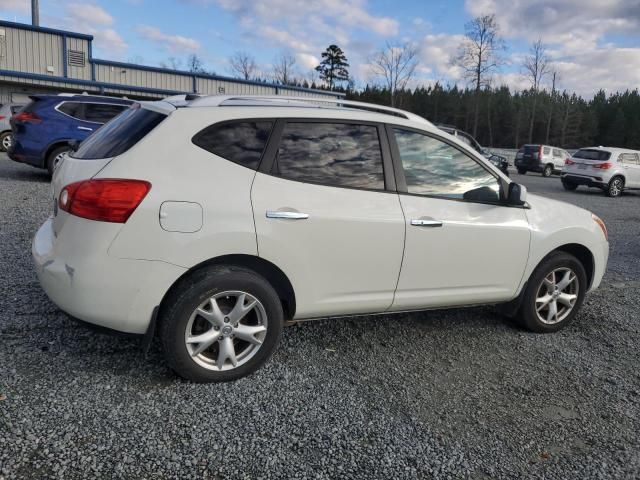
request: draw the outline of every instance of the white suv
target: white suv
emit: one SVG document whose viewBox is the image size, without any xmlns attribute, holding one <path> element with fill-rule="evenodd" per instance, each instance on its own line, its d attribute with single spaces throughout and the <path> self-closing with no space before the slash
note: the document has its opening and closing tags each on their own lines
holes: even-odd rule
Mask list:
<svg viewBox="0 0 640 480">
<path fill-rule="evenodd" d="M 186 97 L 136 105 L 98 130 L 58 167 L 53 180 L 54 215 L 41 226 L 32 245 L 39 280 L 52 301 L 73 317 L 120 331 L 159 336 L 169 365 L 182 376 L 195 381 L 223 381 L 246 375 L 262 365 L 276 348 L 283 325 L 305 319 L 501 303 L 503 312 L 517 317 L 526 328 L 539 332 L 557 331 L 575 317 L 587 291 L 599 286 L 609 256 L 606 229 L 599 217 L 577 207 L 530 195 L 467 145 L 446 134 L 422 118 L 400 110 L 340 100 L 290 99 L 267 97 Z"/>
<path fill-rule="evenodd" d="M 601 188 L 609 197 L 618 197 L 624 189 L 640 189 L 640 152 L 632 150 L 606 147 L 581 148 L 567 161 L 561 175 L 562 184 L 566 190 L 574 190 L 580 185 Z"/>
<path fill-rule="evenodd" d="M 517 152 L 514 164 L 519 174 L 525 174 L 529 171 L 539 172 L 545 177 L 549 177 L 555 172 L 559 172 L 564 167 L 566 159 L 570 158 L 570 154 L 565 150 L 547 145 L 526 144 Z"/>
</svg>

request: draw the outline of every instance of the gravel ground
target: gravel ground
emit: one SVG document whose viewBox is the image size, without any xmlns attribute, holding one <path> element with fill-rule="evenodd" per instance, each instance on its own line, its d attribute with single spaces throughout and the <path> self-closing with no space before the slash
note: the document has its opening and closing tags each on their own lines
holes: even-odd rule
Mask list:
<svg viewBox="0 0 640 480">
<path fill-rule="evenodd" d="M 601 289 L 591 294 L 573 326 L 555 335 L 534 335 L 519 330 L 486 308 L 470 309 L 316 322 L 286 329 L 280 349 L 268 365 L 252 376 L 230 384 L 193 385 L 176 378 L 164 364 L 156 345 L 145 357 L 136 339 L 97 333 L 67 319 L 40 290 L 30 261 L 30 239 L 50 210 L 49 185 L 44 174 L 0 156 L 0 390 L 6 398 L 0 401 L 0 478 L 270 478 L 543 478 L 547 479 L 638 478 L 640 474 L 640 371 L 639 367 L 640 193 L 609 200 L 597 191 L 564 192 L 557 178 L 512 175 L 531 190 L 589 208 L 606 220 L 612 241 L 610 267 Z"/>
</svg>

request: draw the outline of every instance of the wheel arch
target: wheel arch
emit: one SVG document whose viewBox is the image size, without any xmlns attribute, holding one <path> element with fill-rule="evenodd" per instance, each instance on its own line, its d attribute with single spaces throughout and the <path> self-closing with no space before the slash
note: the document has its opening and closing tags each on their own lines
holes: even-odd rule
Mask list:
<svg viewBox="0 0 640 480">
<path fill-rule="evenodd" d="M 276 291 L 282 304 L 285 320 L 292 320 L 296 311 L 296 303 L 295 292 L 289 279 L 285 273 L 278 267 L 274 264 L 258 256 L 245 254 L 228 254 L 206 260 L 194 266 L 188 270 L 177 279 L 174 282 L 164 295 L 160 304 L 160 310 L 162 310 L 166 300 L 180 284 L 184 280 L 192 275 L 197 271 L 215 266 L 224 265 L 229 265 L 243 267 L 253 271 L 267 280 Z"/>
<path fill-rule="evenodd" d="M 557 251 L 564 252 L 572 255 L 578 259 L 585 269 L 587 276 L 588 289 L 590 289 L 593 281 L 595 270 L 595 260 L 593 254 L 589 248 L 581 244 L 573 243 L 562 245 L 556 248 L 542 259 L 541 262 L 551 254 Z"/>
<path fill-rule="evenodd" d="M 43 159 L 43 163 L 44 167 L 46 167 L 49 156 L 52 152 L 54 150 L 57 148 L 64 146 L 68 146 L 69 142 L 73 140 L 71 139 L 63 139 L 61 140 L 56 140 L 49 144 L 44 151 Z"/>
</svg>

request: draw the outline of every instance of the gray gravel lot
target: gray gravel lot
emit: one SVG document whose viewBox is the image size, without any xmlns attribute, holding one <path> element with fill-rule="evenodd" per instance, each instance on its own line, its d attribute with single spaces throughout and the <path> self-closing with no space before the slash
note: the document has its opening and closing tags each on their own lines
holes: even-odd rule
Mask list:
<svg viewBox="0 0 640 480">
<path fill-rule="evenodd" d="M 286 329 L 279 351 L 267 366 L 254 375 L 231 384 L 193 385 L 176 378 L 164 364 L 156 345 L 145 358 L 136 339 L 97 333 L 67 319 L 40 290 L 30 261 L 30 239 L 50 210 L 49 184 L 43 172 L 11 162 L 0 155 L 0 392 L 7 398 L 0 401 L 0 478 L 273 478 L 543 478 L 547 479 L 640 478 L 640 296 L 640 192 L 609 200 L 597 191 L 563 192 L 558 178 L 546 179 L 534 174 L 513 177 L 534 192 L 587 207 L 605 219 L 612 244 L 609 270 L 601 288 L 590 295 L 575 324 L 554 336 L 524 333 L 485 308 L 322 321 Z"/>
</svg>

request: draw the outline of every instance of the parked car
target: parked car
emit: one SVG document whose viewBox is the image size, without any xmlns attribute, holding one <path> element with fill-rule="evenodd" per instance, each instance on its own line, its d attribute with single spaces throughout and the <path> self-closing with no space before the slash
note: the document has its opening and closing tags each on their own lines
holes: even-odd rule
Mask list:
<svg viewBox="0 0 640 480">
<path fill-rule="evenodd" d="M 528 194 L 479 154 L 419 116 L 400 110 L 339 99 L 324 109 L 317 99 L 223 96 L 194 98 L 183 97 L 134 106 L 92 135 L 56 169 L 52 184 L 54 214 L 41 227 L 33 240 L 33 256 L 41 285 L 53 302 L 73 317 L 108 328 L 152 338 L 157 332 L 168 363 L 181 376 L 196 381 L 224 381 L 247 375 L 266 362 L 278 344 L 283 325 L 307 319 L 500 303 L 504 313 L 514 315 L 524 327 L 536 332 L 555 332 L 573 320 L 587 293 L 599 286 L 608 259 L 608 239 L 603 221 L 579 207 Z"/>
<path fill-rule="evenodd" d="M 607 147 L 592 147 L 578 150 L 571 158 L 566 160 L 565 166 L 561 174 L 561 181 L 566 190 L 575 190 L 579 185 L 600 188 L 610 197 L 618 197 L 626 189 L 640 189 L 640 151 Z"/>
<path fill-rule="evenodd" d="M 555 173 L 560 172 L 564 165 L 566 159 L 570 158 L 570 154 L 565 150 L 559 148 L 546 145 L 532 144 L 526 144 L 517 153 L 514 163 L 517 169 L 518 173 L 523 175 L 530 171 L 541 173 L 543 177 L 548 177 Z"/>
<path fill-rule="evenodd" d="M 509 176 L 508 169 L 509 164 L 506 157 L 495 154 L 480 145 L 474 137 L 467 133 L 452 126 L 448 125 L 438 124 L 437 127 L 442 130 L 454 136 L 471 147 L 486 158 L 498 168 L 506 175 Z"/>
<path fill-rule="evenodd" d="M 25 104 L 13 103 L 0 104 L 0 151 L 6 151 L 11 147 L 12 139 L 12 134 L 10 122 L 10 117 L 24 107 Z"/>
<path fill-rule="evenodd" d="M 58 162 L 72 149 L 70 142 L 81 142 L 97 129 L 130 106 L 134 102 L 124 99 L 100 96 L 62 94 L 58 95 L 30 95 L 32 101 L 11 118 L 13 137 L 13 143 L 9 151 L 9 157 L 15 161 L 46 169 L 52 174 Z"/>
</svg>

